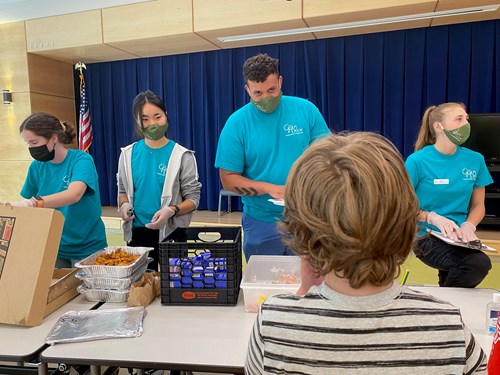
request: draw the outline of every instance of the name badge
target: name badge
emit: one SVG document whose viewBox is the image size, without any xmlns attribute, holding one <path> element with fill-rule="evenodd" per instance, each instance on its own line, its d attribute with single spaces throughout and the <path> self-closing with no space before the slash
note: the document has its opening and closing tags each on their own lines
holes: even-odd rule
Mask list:
<svg viewBox="0 0 500 375">
<path fill-rule="evenodd" d="M 445 185 L 449 184 L 449 179 L 434 179 L 434 185 Z"/>
</svg>

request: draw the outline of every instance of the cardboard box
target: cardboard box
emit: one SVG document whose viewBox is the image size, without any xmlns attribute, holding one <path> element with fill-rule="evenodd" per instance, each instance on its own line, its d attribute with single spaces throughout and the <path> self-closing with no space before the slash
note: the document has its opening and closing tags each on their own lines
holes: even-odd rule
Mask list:
<svg viewBox="0 0 500 375">
<path fill-rule="evenodd" d="M 0 323 L 30 326 L 40 325 L 45 315 L 53 311 L 67 301 L 71 294 L 67 294 L 57 281 L 51 288 L 54 273 L 54 265 L 56 260 L 65 217 L 60 212 L 52 209 L 14 207 L 10 206 L 0 206 Z M 56 278 L 60 276 L 62 271 L 57 271 Z"/>
</svg>

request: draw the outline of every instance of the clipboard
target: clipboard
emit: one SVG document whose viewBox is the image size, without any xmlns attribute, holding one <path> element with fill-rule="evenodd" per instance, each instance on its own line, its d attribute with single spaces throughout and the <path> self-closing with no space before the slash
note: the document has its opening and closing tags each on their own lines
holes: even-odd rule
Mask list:
<svg viewBox="0 0 500 375">
<path fill-rule="evenodd" d="M 434 230 L 428 229 L 427 232 L 445 242 L 452 245 L 467 248 L 473 250 L 477 250 L 494 252 L 498 251 L 496 249 L 486 245 L 480 243 L 480 249 L 477 245 L 475 246 L 468 243 L 457 240 L 453 240 L 445 236 L 440 232 Z"/>
</svg>

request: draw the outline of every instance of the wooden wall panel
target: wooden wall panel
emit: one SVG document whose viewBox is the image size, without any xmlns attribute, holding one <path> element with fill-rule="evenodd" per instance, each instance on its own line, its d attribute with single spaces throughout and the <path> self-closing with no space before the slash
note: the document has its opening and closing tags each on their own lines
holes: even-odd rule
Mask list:
<svg viewBox="0 0 500 375">
<path fill-rule="evenodd" d="M 13 104 L 5 105 L 0 100 L 0 162 L 0 200 L 7 199 L 6 194 L 11 190 L 10 179 L 17 181 L 25 177 L 20 175 L 22 171 L 18 168 L 19 161 L 31 159 L 27 151 L 26 146 L 19 134 L 19 126 L 23 119 L 30 114 L 29 81 L 28 77 L 26 44 L 24 22 L 13 23 L 0 25 L 0 90 L 7 89 L 12 90 Z M 13 189 L 18 190 L 18 182 Z"/>
<path fill-rule="evenodd" d="M 30 96 L 31 102 L 31 108 L 32 112 L 36 112 L 41 111 L 46 112 L 52 114 L 57 117 L 61 120 L 68 121 L 75 125 L 76 121 L 76 113 L 75 102 L 74 98 L 66 98 L 55 96 L 43 94 L 35 93 L 32 92 Z"/>
<path fill-rule="evenodd" d="M 184 53 L 206 51 L 219 48 L 193 32 L 193 11 L 191 1 L 165 0 L 159 0 L 153 2 L 103 9 L 103 37 L 104 43 L 141 57 L 146 57 Z M 152 20 L 152 15 L 157 19 L 162 21 L 156 22 Z"/>
<path fill-rule="evenodd" d="M 31 20 L 26 21 L 26 28 L 27 48 L 28 52 L 35 52 L 50 49 L 56 49 L 89 45 L 102 44 L 101 10 L 93 10 L 91 11 L 62 15 Z"/>
<path fill-rule="evenodd" d="M 438 0 L 437 3 L 436 11 L 439 11 L 455 9 L 473 7 L 487 5 L 492 5 L 499 4 L 499 0 Z"/>
<path fill-rule="evenodd" d="M 488 20 L 500 19 L 500 8 L 495 11 L 464 15 L 438 18 L 433 19 L 430 26 L 438 26 L 442 25 L 481 21 Z M 453 9 L 472 7 L 486 5 L 494 5 L 499 4 L 499 0 L 439 0 L 436 11 L 441 11 Z"/>
<path fill-rule="evenodd" d="M 242 0 L 233 0 L 229 3 L 225 0 L 193 0 L 194 31 L 208 40 L 222 48 L 229 48 L 259 44 L 266 44 L 290 41 L 291 37 L 261 39 L 260 42 L 253 41 L 233 43 L 222 43 L 216 37 L 232 36 L 253 33 L 268 32 L 286 29 L 291 29 L 308 27 L 302 18 L 302 0 L 293 0 L 289 1 L 279 0 L 256 0 L 252 1 Z M 315 39 L 313 34 L 303 34 L 291 38 L 295 40 Z"/>
<path fill-rule="evenodd" d="M 33 92 L 64 97 L 74 99 L 73 65 L 68 63 L 29 53 L 28 56 L 28 66 L 30 91 Z"/>
<path fill-rule="evenodd" d="M 30 156 L 28 160 L 6 161 L 0 159 L 0 179 L 2 182 L 0 185 L 0 200 L 3 202 L 9 202 L 23 200 L 19 193 L 24 183 L 28 168 L 32 160 Z M 22 147 L 27 150 L 26 144 Z"/>
<path fill-rule="evenodd" d="M 4 89 L 9 89 L 13 92 L 24 92 L 28 91 L 28 77 L 26 57 L 26 44 L 24 22 L 14 22 L 16 23 L 0 24 L 0 91 Z"/>
<path fill-rule="evenodd" d="M 353 35 L 357 35 L 366 34 L 389 31 L 397 30 L 402 29 L 410 29 L 417 28 L 426 27 L 430 26 L 431 20 L 420 20 L 416 21 L 412 21 L 395 23 L 382 25 L 372 26 L 368 26 L 352 28 L 336 30 L 315 33 L 315 36 L 319 39 Z"/>
<path fill-rule="evenodd" d="M 356 1 L 348 0 L 303 0 L 304 5 L 304 9 L 303 13 L 304 19 L 309 26 L 316 26 L 360 21 L 372 19 L 386 18 L 420 13 L 433 12 L 436 6 L 437 0 L 360 0 Z"/>
</svg>

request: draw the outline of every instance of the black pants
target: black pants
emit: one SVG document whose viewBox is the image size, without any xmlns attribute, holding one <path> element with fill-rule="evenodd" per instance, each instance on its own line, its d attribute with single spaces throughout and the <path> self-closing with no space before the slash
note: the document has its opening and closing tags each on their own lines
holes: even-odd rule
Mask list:
<svg viewBox="0 0 500 375">
<path fill-rule="evenodd" d="M 149 257 L 153 257 L 153 261 L 148 265 L 148 268 L 153 270 L 158 271 L 159 261 L 159 230 L 155 230 L 142 227 L 133 228 L 132 233 L 132 240 L 126 245 L 137 247 L 152 247 L 155 249 L 149 252 Z"/>
<path fill-rule="evenodd" d="M 429 266 L 438 270 L 439 282 L 439 286 L 448 287 L 459 287 L 474 288 L 486 277 L 491 267 L 491 261 L 489 257 L 481 251 L 451 245 L 430 235 L 417 241 L 415 252 L 416 256 L 424 263 Z"/>
</svg>

